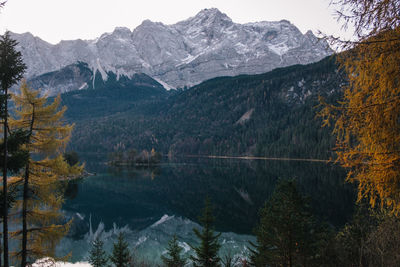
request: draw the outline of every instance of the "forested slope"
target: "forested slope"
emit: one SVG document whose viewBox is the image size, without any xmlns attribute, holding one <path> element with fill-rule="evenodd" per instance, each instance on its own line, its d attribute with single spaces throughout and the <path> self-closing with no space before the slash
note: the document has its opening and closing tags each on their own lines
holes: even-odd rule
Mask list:
<svg viewBox="0 0 400 267">
<path fill-rule="evenodd" d="M 319 95 L 327 97 L 328 101 L 337 100 L 341 92 L 340 87 L 344 80 L 335 63 L 335 58 L 329 57 L 319 62 L 307 65 L 298 65 L 274 70 L 265 74 L 215 78 L 183 91 L 171 92 L 159 92 L 155 94 L 142 93 L 143 97 L 133 97 L 135 90 L 126 96 L 128 86 L 122 87 L 115 84 L 101 90 L 85 90 L 63 95 L 63 101 L 69 108 L 67 115 L 76 124 L 71 144 L 73 150 L 89 152 L 108 152 L 117 149 L 151 149 L 176 155 L 246 155 L 313 158 L 330 158 L 333 144 L 329 129 L 321 127 L 321 121 L 315 118 Z M 94 99 L 98 97 L 102 101 L 100 106 Z M 108 92 L 100 98 L 100 92 Z M 97 105 L 98 108 L 90 108 Z"/>
</svg>

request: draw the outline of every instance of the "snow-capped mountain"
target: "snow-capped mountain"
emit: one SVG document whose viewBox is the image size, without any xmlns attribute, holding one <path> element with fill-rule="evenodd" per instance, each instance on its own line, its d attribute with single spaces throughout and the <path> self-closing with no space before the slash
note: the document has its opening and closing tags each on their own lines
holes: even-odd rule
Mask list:
<svg viewBox="0 0 400 267">
<path fill-rule="evenodd" d="M 80 40 L 62 41 L 54 46 L 29 33 L 12 35 L 19 43 L 18 49 L 22 52 L 24 60 L 28 67 L 26 75 L 29 78 L 60 69 L 77 61 L 86 62 L 92 70 L 94 74 L 99 73 L 105 81 L 109 72 L 114 72 L 118 77 L 122 75 L 131 76 L 135 73 L 144 73 L 151 76 L 166 87 L 178 87 L 189 86 L 214 77 L 261 73 L 280 67 L 296 64 L 304 64 L 317 61 L 332 53 L 326 41 L 319 41 L 310 31 L 303 35 L 290 21 L 283 20 L 276 22 L 261 22 L 242 24 L 235 23 L 225 14 L 216 9 L 203 9 L 195 16 L 172 25 L 146 20 L 132 31 L 127 28 L 117 28 L 111 33 L 106 33 L 94 40 Z"/>
</svg>

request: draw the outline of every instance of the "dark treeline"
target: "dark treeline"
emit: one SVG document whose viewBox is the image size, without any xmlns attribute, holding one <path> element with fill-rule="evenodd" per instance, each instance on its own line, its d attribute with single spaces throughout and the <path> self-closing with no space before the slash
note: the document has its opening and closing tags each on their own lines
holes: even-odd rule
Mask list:
<svg viewBox="0 0 400 267">
<path fill-rule="evenodd" d="M 399 266 L 400 260 L 398 252 L 400 248 L 400 222 L 399 218 L 381 209 L 371 209 L 367 203 L 362 203 L 357 204 L 353 217 L 345 226 L 337 229 L 315 217 L 311 212 L 308 199 L 300 194 L 294 180 L 286 180 L 279 183 L 270 199 L 265 204 L 260 213 L 260 221 L 255 230 L 257 238 L 257 243 L 253 244 L 252 252 L 250 257 L 252 266 L 365 266 Z"/>
<path fill-rule="evenodd" d="M 317 63 L 303 66 L 299 65 L 278 69 L 265 74 L 215 78 L 183 91 L 163 91 L 158 88 L 133 85 L 122 86 L 117 83 L 111 83 L 95 90 L 90 89 L 68 93 L 62 96 L 64 102 L 68 107 L 66 116 L 77 124 L 70 145 L 76 151 L 111 152 L 120 142 L 127 150 L 134 148 L 140 151 L 150 147 L 164 154 L 175 155 L 250 155 L 280 157 L 319 158 L 326 159 L 333 156 L 331 149 L 334 144 L 334 139 L 331 135 L 331 129 L 321 127 L 321 121 L 316 119 L 318 100 L 318 95 L 325 96 L 328 101 L 335 101 L 340 96 L 340 86 L 343 82 L 342 74 L 337 69 L 335 58 L 329 57 Z"/>
<path fill-rule="evenodd" d="M 259 215 L 259 221 L 253 229 L 257 239 L 256 243 L 249 242 L 248 246 L 249 252 L 246 256 L 242 255 L 233 255 L 228 252 L 224 254 L 220 251 L 221 245 L 220 235 L 214 231 L 215 214 L 214 205 L 207 199 L 198 219 L 202 228 L 193 230 L 198 242 L 189 244 L 192 250 L 189 254 L 183 253 L 183 249 L 179 245 L 179 236 L 173 235 L 166 248 L 166 252 L 160 257 L 158 266 L 178 267 L 185 266 L 255 266 L 259 267 L 272 266 L 345 266 L 371 266 L 399 266 L 400 260 L 398 253 L 400 246 L 400 220 L 394 216 L 381 210 L 373 210 L 363 203 L 357 205 L 352 218 L 344 226 L 336 227 L 322 220 L 314 215 L 310 207 L 309 198 L 300 193 L 294 180 L 280 180 L 273 193 L 261 209 Z M 90 254 L 89 261 L 95 266 L 101 266 L 109 261 L 115 266 L 155 266 L 154 259 L 147 261 L 129 249 L 129 245 L 121 233 L 109 258 L 102 248 L 104 242 L 99 239 L 94 240 Z"/>
</svg>

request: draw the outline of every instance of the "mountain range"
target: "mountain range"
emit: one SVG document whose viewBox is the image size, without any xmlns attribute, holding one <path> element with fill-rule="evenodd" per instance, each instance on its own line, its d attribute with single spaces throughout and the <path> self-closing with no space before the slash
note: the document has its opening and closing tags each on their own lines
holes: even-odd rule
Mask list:
<svg viewBox="0 0 400 267">
<path fill-rule="evenodd" d="M 81 40 L 65 41 L 52 45 L 29 33 L 13 35 L 28 67 L 26 75 L 31 86 L 51 96 L 62 93 L 62 104 L 67 106 L 66 119 L 76 125 L 68 148 L 81 152 L 108 152 L 151 149 L 170 155 L 245 155 L 275 157 L 320 158 L 329 159 L 334 140 L 328 128 L 321 129 L 321 122 L 315 119 L 318 96 L 322 95 L 329 101 L 336 101 L 341 95 L 340 88 L 345 81 L 333 58 L 329 56 L 332 52 L 325 40 L 318 40 L 310 31 L 304 34 L 288 21 L 247 23 L 243 24 L 234 23 L 227 15 L 214 8 L 201 10 L 196 16 L 172 25 L 167 25 L 147 20 L 132 31 L 126 28 L 117 28 L 111 33 L 104 34 L 95 40 Z"/>
<path fill-rule="evenodd" d="M 77 40 L 63 41 L 53 45 L 29 33 L 17 34 L 13 32 L 12 37 L 19 42 L 17 49 L 22 52 L 24 61 L 27 65 L 26 77 L 51 95 L 68 91 L 95 87 L 95 79 L 100 78 L 105 82 L 112 74 L 118 81 L 123 75 L 129 79 L 136 73 L 143 73 L 155 79 L 167 89 L 189 87 L 214 77 L 264 73 L 278 67 L 315 62 L 333 53 L 326 41 L 320 40 L 310 31 L 302 35 L 297 27 L 286 20 L 271 22 L 258 22 L 242 24 L 234 23 L 228 16 L 217 9 L 203 9 L 195 16 L 171 25 L 146 20 L 132 31 L 128 28 L 118 27 L 111 33 L 106 33 L 94 40 Z M 87 70 L 82 74 L 76 66 L 80 63 L 87 63 Z M 60 83 L 59 77 L 64 76 L 66 70 L 69 77 Z"/>
</svg>

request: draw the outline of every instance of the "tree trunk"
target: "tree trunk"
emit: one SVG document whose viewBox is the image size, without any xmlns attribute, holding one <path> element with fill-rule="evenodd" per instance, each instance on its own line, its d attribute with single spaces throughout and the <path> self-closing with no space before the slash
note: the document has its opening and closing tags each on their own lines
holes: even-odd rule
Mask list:
<svg viewBox="0 0 400 267">
<path fill-rule="evenodd" d="M 27 264 L 27 236 L 28 232 L 27 227 L 27 206 L 29 190 L 29 158 L 28 161 L 25 167 L 24 188 L 23 186 L 23 197 L 22 218 L 22 228 L 23 226 L 22 233 L 22 242 L 21 263 L 21 267 L 25 267 Z M 35 120 L 35 106 L 33 106 L 32 111 L 32 115 L 31 119 L 30 126 L 27 143 L 29 144 L 31 140 L 31 137 L 33 132 L 33 128 Z"/>
<path fill-rule="evenodd" d="M 1 262 L 2 264 L 2 254 L 3 250 L 2 246 L 1 241 L 0 242 L 0 266 L 2 266 Z M 0 233 L 0 240 L 1 240 L 2 239 L 2 235 Z"/>
<path fill-rule="evenodd" d="M 25 169 L 25 173 L 23 191 L 23 197 L 22 218 L 22 243 L 21 262 L 21 267 L 25 267 L 27 264 L 27 206 L 29 187 L 29 162 L 28 162 Z"/>
<path fill-rule="evenodd" d="M 292 241 L 293 243 L 292 238 L 292 234 L 290 230 L 289 235 L 289 267 L 292 267 Z"/>
<path fill-rule="evenodd" d="M 5 95 L 4 112 L 4 147 L 3 170 L 3 224 L 3 241 L 4 263 L 4 267 L 9 267 L 8 256 L 8 202 L 7 195 L 8 197 L 7 186 L 7 159 L 8 155 L 7 140 L 8 118 L 7 119 L 8 111 L 8 102 L 7 95 L 8 97 L 8 92 L 7 88 L 4 88 Z"/>
</svg>

